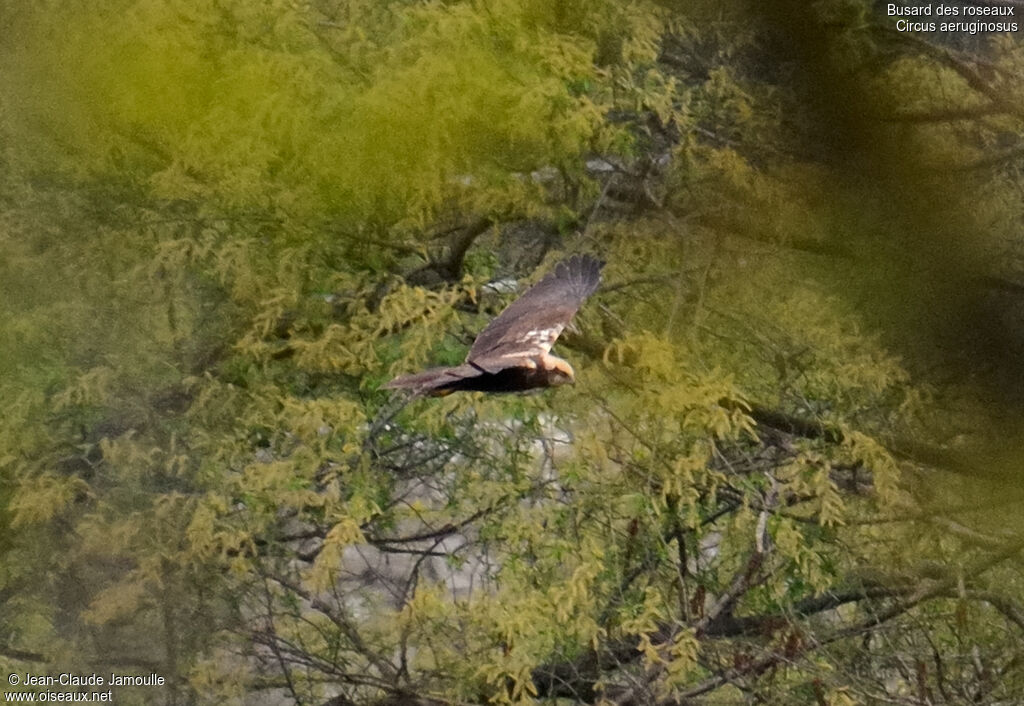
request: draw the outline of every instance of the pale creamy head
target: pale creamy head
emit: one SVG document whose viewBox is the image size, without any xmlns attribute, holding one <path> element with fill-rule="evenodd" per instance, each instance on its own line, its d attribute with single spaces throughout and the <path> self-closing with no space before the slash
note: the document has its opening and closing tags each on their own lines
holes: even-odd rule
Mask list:
<svg viewBox="0 0 1024 706">
<path fill-rule="evenodd" d="M 541 361 L 542 368 L 550 373 L 549 380 L 551 385 L 571 384 L 575 382 L 575 378 L 574 371 L 570 364 L 565 360 L 549 354 L 544 354 Z"/>
</svg>

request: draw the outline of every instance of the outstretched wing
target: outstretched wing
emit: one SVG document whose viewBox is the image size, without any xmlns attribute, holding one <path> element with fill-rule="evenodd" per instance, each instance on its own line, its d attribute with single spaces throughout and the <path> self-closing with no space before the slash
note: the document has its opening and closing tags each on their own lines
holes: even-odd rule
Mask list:
<svg viewBox="0 0 1024 706">
<path fill-rule="evenodd" d="M 489 373 L 494 373 L 516 364 L 522 359 L 547 353 L 583 303 L 599 286 L 601 269 L 604 263 L 590 255 L 575 255 L 558 264 L 555 269 L 513 302 L 480 333 L 474 342 L 465 362 Z"/>
</svg>

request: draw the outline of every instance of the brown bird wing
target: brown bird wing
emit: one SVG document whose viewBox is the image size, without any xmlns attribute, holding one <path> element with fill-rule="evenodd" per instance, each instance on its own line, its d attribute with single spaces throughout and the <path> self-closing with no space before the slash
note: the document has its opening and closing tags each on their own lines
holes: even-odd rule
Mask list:
<svg viewBox="0 0 1024 706">
<path fill-rule="evenodd" d="M 522 364 L 523 359 L 547 353 L 583 303 L 599 286 L 601 269 L 604 263 L 590 255 L 575 255 L 557 264 L 555 269 L 513 302 L 478 335 L 467 356 L 466 363 L 490 373 Z"/>
</svg>

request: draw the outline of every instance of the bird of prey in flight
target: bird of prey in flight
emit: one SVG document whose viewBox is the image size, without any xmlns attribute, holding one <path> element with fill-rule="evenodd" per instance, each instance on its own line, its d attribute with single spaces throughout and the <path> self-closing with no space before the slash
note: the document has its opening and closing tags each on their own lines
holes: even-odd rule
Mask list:
<svg viewBox="0 0 1024 706">
<path fill-rule="evenodd" d="M 455 391 L 514 392 L 575 382 L 574 371 L 568 362 L 549 353 L 555 341 L 587 298 L 598 289 L 603 262 L 589 255 L 574 255 L 559 263 L 551 272 L 509 305 L 477 336 L 463 365 L 429 369 L 422 372 L 397 377 L 383 386 L 389 389 L 409 389 L 420 395 L 443 396 Z"/>
</svg>

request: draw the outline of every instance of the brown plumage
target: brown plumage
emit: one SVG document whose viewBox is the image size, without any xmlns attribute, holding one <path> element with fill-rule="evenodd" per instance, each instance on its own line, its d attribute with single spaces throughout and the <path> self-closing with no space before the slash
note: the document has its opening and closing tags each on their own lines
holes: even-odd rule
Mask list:
<svg viewBox="0 0 1024 706">
<path fill-rule="evenodd" d="M 508 306 L 476 337 L 464 364 L 455 367 L 437 368 L 395 378 L 383 386 L 390 389 L 410 389 L 417 393 L 438 396 L 461 390 L 475 390 L 489 392 L 513 392 L 574 382 L 574 371 L 568 362 L 549 353 L 553 344 L 584 302 L 599 287 L 602 262 L 589 255 L 575 255 L 559 263 L 555 269 Z"/>
</svg>

